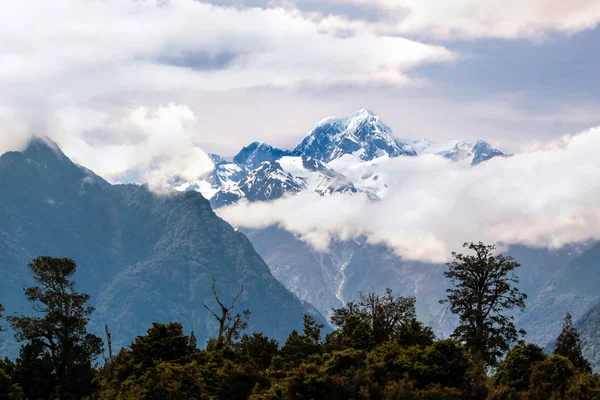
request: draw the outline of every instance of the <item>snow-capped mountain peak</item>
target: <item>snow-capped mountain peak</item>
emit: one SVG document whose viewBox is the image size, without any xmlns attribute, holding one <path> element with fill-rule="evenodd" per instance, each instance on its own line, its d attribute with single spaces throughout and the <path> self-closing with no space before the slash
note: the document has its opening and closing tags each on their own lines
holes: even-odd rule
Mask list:
<svg viewBox="0 0 600 400">
<path fill-rule="evenodd" d="M 391 131 L 391 129 L 381 122 L 378 116 L 373 112 L 369 110 L 365 109 L 361 109 L 352 113 L 346 117 L 328 117 L 320 121 L 315 127 L 326 125 L 334 124 L 342 126 L 346 129 L 355 126 L 357 126 L 361 123 L 366 120 L 372 119 L 377 121 L 381 123 L 385 129 Z M 308 135 L 306 136 L 310 135 L 310 131 Z"/>
<path fill-rule="evenodd" d="M 293 150 L 292 155 L 297 156 L 306 155 L 325 162 L 329 162 L 346 154 L 353 154 L 366 161 L 383 156 L 395 157 L 403 155 L 413 156 L 417 154 L 409 144 L 398 139 L 393 134 L 391 128 L 381 121 L 379 117 L 369 110 L 361 109 L 345 117 L 330 117 L 319 122 L 313 130 L 307 134 L 300 144 Z"/>
<path fill-rule="evenodd" d="M 473 142 L 462 139 L 445 141 L 434 141 L 426 138 L 406 137 L 401 140 L 408 142 L 418 155 L 433 154 L 445 157 L 454 161 L 468 162 L 472 165 L 476 165 L 495 157 L 506 157 L 504 153 L 494 148 L 487 142 L 480 140 Z"/>
<path fill-rule="evenodd" d="M 452 160 L 468 166 L 474 166 L 495 157 L 507 156 L 486 142 L 481 140 L 473 142 L 463 139 L 444 141 L 436 141 L 425 138 L 411 137 L 397 138 L 389 127 L 371 110 L 361 109 L 345 117 L 331 117 L 323 119 L 304 138 L 294 150 L 282 150 L 263 142 L 254 142 L 243 148 L 231 161 L 216 155 L 211 155 L 216 167 L 210 176 L 186 183 L 175 177 L 170 184 L 179 190 L 197 190 L 210 200 L 215 208 L 234 203 L 244 198 L 250 201 L 270 201 L 285 195 L 308 191 L 324 196 L 336 193 L 363 193 L 373 200 L 383 199 L 390 188 L 398 179 L 380 170 L 376 167 L 394 157 L 432 154 Z"/>
</svg>

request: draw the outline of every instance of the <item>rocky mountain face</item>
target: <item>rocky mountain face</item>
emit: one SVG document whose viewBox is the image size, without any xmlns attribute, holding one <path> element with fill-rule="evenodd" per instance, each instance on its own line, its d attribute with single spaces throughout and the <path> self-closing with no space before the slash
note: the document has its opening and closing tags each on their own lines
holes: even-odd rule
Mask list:
<svg viewBox="0 0 600 400">
<path fill-rule="evenodd" d="M 216 323 L 201 304 L 215 305 L 210 285 L 213 276 L 217 281 L 217 289 L 223 299 L 231 299 L 243 285 L 244 290 L 236 310 L 250 309 L 252 313 L 249 326 L 250 331 L 259 331 L 283 341 L 292 329 L 301 329 L 303 314 L 312 314 L 323 324 L 325 319 L 311 306 L 300 300 L 273 277 L 268 267 L 247 238 L 215 215 L 208 201 L 199 193 L 192 191 L 155 195 L 142 185 L 112 185 L 90 171 L 75 164 L 51 142 L 36 139 L 26 151 L 6 153 L 0 157 L 0 300 L 8 312 L 32 313 L 32 306 L 25 300 L 23 288 L 31 284 L 26 264 L 36 256 L 44 255 L 73 258 L 79 266 L 76 278 L 78 290 L 91 294 L 93 304 L 97 309 L 91 322 L 92 330 L 101 335 L 105 323 L 110 326 L 115 347 L 127 344 L 137 335 L 144 333 L 153 322 L 181 321 L 188 331 L 194 330 L 200 343 L 217 331 Z M 2 354 L 15 355 L 15 348 L 2 348 Z M 0 340 L 5 340 L 10 335 L 4 334 Z"/>
</svg>

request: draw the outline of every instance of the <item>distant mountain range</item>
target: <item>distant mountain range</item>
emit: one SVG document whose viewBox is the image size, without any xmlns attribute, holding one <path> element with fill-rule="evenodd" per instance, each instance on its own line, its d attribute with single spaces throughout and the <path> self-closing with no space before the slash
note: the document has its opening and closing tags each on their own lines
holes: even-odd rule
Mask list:
<svg viewBox="0 0 600 400">
<path fill-rule="evenodd" d="M 425 155 L 436 155 L 473 168 L 493 158 L 510 157 L 484 141 L 449 140 L 440 142 L 414 137 L 398 137 L 373 112 L 362 109 L 343 118 L 327 118 L 317 124 L 294 149 L 281 150 L 264 143 L 251 143 L 230 161 L 217 156 L 216 170 L 209 179 L 191 183 L 179 183 L 178 188 L 199 190 L 206 194 L 215 208 L 235 203 L 241 199 L 252 201 L 271 201 L 280 197 L 308 191 L 324 196 L 334 193 L 365 193 L 374 201 L 384 197 L 390 182 L 371 171 L 371 165 L 397 157 L 419 157 Z M 279 226 L 256 230 L 244 230 L 258 252 L 266 261 L 275 277 L 300 298 L 311 303 L 325 315 L 344 301 L 355 299 L 359 291 L 382 291 L 389 287 L 399 294 L 416 296 L 419 316 L 442 336 L 451 333 L 455 321 L 437 301 L 445 296 L 446 284 L 442 275 L 443 265 L 411 262 L 403 259 L 386 246 L 369 244 L 365 238 L 333 242 L 327 251 L 319 252 Z M 600 264 L 600 256 L 589 256 L 594 250 L 593 243 L 568 245 L 556 250 L 511 246 L 506 252 L 523 265 L 518 272 L 521 289 L 529 295 L 528 308 L 519 318 L 519 324 L 529 330 L 528 340 L 544 345 L 559 333 L 564 314 L 569 311 L 580 318 L 600 297 L 593 289 Z"/>
<path fill-rule="evenodd" d="M 365 193 L 373 202 L 384 197 L 390 182 L 373 170 L 373 166 L 395 157 L 416 157 L 433 154 L 473 167 L 495 157 L 506 157 L 506 154 L 483 141 L 454 140 L 439 142 L 414 137 L 400 138 L 373 112 L 363 109 L 342 118 L 334 117 L 326 118 L 317 124 L 294 149 L 284 150 L 275 148 L 265 143 L 255 142 L 245 147 L 230 161 L 214 154 L 215 169 L 210 177 L 193 182 L 174 181 L 174 186 L 181 190 L 198 190 L 208 197 L 215 208 L 233 204 L 242 199 L 250 201 L 272 201 L 286 195 L 310 192 L 325 196 L 335 193 Z M 398 294 L 411 295 L 429 292 L 430 296 L 420 296 L 418 305 L 421 318 L 437 329 L 440 334 L 447 334 L 452 328 L 452 323 L 438 303 L 445 289 L 440 266 L 405 261 L 386 246 L 368 244 L 366 238 L 335 242 L 326 253 L 319 252 L 290 233 L 276 227 L 258 230 L 244 230 L 275 276 L 290 290 L 319 309 L 325 315 L 330 315 L 332 308 L 356 297 L 360 291 L 376 290 L 381 292 L 391 286 Z"/>
<path fill-rule="evenodd" d="M 216 216 L 207 200 L 200 193 L 190 192 L 155 195 L 142 185 L 112 185 L 85 168 L 74 164 L 53 142 L 35 139 L 25 151 L 6 153 L 0 157 L 0 300 L 8 312 L 32 313 L 32 305 L 25 300 L 23 288 L 31 284 L 26 264 L 35 257 L 42 255 L 73 258 L 79 266 L 76 278 L 78 290 L 92 295 L 92 303 L 97 309 L 91 321 L 92 330 L 101 335 L 105 323 L 110 326 L 115 347 L 126 345 L 156 322 L 181 321 L 188 332 L 194 330 L 200 343 L 218 330 L 217 324 L 201 303 L 215 304 L 210 286 L 213 275 L 217 280 L 217 288 L 222 298 L 229 299 L 244 287 L 237 310 L 250 309 L 252 313 L 249 326 L 250 331 L 261 331 L 283 342 L 292 329 L 301 329 L 303 314 L 313 314 L 320 323 L 327 323 L 317 310 L 288 291 L 271 273 L 268 267 L 244 235 Z M 0 353 L 15 356 L 16 348 L 5 348 L 7 343 L 15 344 L 6 333 L 0 336 Z"/>
<path fill-rule="evenodd" d="M 182 193 L 158 197 L 139 185 L 111 185 L 88 170 L 72 163 L 53 143 L 37 140 L 23 153 L 10 152 L 0 157 L 0 270 L 0 300 L 9 312 L 29 310 L 21 291 L 28 282 L 26 263 L 39 254 L 71 257 L 79 262 L 78 287 L 91 295 L 98 310 L 91 325 L 99 331 L 105 322 L 110 325 L 117 345 L 125 344 L 155 321 L 180 320 L 201 339 L 215 332 L 214 322 L 199 305 L 212 299 L 208 281 L 215 274 L 226 296 L 243 285 L 246 290 L 239 307 L 253 310 L 250 328 L 283 339 L 291 329 L 299 328 L 304 313 L 312 313 L 324 324 L 332 309 L 357 298 L 359 292 L 393 290 L 397 295 L 416 296 L 418 316 L 442 337 L 453 331 L 455 320 L 440 303 L 448 284 L 442 274 L 444 265 L 407 261 L 385 245 L 373 245 L 364 237 L 333 241 L 327 251 L 318 251 L 277 225 L 262 229 L 234 229 L 216 216 L 212 210 L 245 199 L 249 201 L 272 201 L 286 195 L 311 192 L 325 197 L 334 193 L 364 193 L 373 201 L 383 198 L 394 180 L 377 173 L 372 166 L 397 157 L 416 158 L 432 154 L 474 169 L 491 159 L 510 156 L 483 141 L 454 140 L 439 142 L 413 137 L 399 138 L 372 112 L 362 109 L 344 118 L 328 118 L 318 123 L 294 149 L 282 150 L 257 141 L 244 148 L 231 160 L 211 154 L 216 167 L 210 176 L 187 182 L 175 176 L 170 183 Z M 575 243 L 553 250 L 514 245 L 504 251 L 521 263 L 519 287 L 529 295 L 526 312 L 518 315 L 518 324 L 528 331 L 527 340 L 544 346 L 556 338 L 565 314 L 570 311 L 585 330 L 586 352 L 594 355 L 597 332 L 588 328 L 596 326 L 600 295 L 597 289 L 600 264 L 600 244 Z"/>
<path fill-rule="evenodd" d="M 188 182 L 175 178 L 171 184 L 180 190 L 199 190 L 217 208 L 234 203 L 244 198 L 250 201 L 270 201 L 286 195 L 308 191 L 322 195 L 344 192 L 367 194 L 373 200 L 382 196 L 387 183 L 370 171 L 373 164 L 397 157 L 416 157 L 427 154 L 434 154 L 462 163 L 475 166 L 495 157 L 507 157 L 504 153 L 484 141 L 453 140 L 445 142 L 437 142 L 426 139 L 396 137 L 390 128 L 371 111 L 363 109 L 342 118 L 330 117 L 319 122 L 293 150 L 282 150 L 265 143 L 255 142 L 245 147 L 230 161 L 218 155 L 212 155 L 216 168 L 209 178 Z M 356 172 L 351 177 L 347 171 Z"/>
</svg>

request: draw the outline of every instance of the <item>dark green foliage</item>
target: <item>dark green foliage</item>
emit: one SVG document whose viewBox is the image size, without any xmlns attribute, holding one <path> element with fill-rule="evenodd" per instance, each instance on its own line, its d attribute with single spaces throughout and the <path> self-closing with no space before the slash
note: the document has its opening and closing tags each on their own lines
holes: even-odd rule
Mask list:
<svg viewBox="0 0 600 400">
<path fill-rule="evenodd" d="M 376 345 L 373 336 L 373 332 L 369 323 L 359 315 L 347 315 L 344 319 L 341 326 L 338 326 L 338 330 L 335 331 L 326 336 L 325 347 L 328 351 L 337 350 L 341 350 L 345 348 L 352 348 L 360 350 L 367 350 L 371 349 Z"/>
<path fill-rule="evenodd" d="M 13 380 L 18 383 L 24 393 L 24 397 L 28 399 L 49 399 L 51 394 L 56 392 L 56 377 L 54 372 L 53 361 L 50 355 L 44 352 L 39 343 L 30 343 L 21 347 L 19 359 L 17 358 L 15 367 L 12 374 Z"/>
<path fill-rule="evenodd" d="M 241 361 L 250 365 L 259 370 L 265 370 L 271 365 L 272 359 L 279 353 L 279 346 L 276 341 L 265 336 L 261 333 L 255 333 L 251 335 L 243 335 L 240 341 L 234 345 L 235 352 Z"/>
<path fill-rule="evenodd" d="M 150 368 L 161 362 L 173 362 L 181 364 L 188 360 L 195 350 L 195 346 L 193 346 L 191 337 L 186 336 L 183 332 L 183 326 L 179 323 L 162 324 L 154 323 L 152 328 L 148 330 L 147 335 L 137 337 L 134 342 L 130 345 L 130 352 L 132 361 L 136 366 L 140 366 L 144 370 Z"/>
<path fill-rule="evenodd" d="M 401 325 L 394 337 L 397 343 L 404 346 L 428 346 L 434 343 L 435 337 L 432 329 L 415 319 L 413 319 Z"/>
<path fill-rule="evenodd" d="M 498 360 L 524 332 L 516 329 L 513 316 L 506 311 L 525 308 L 526 295 L 521 293 L 515 286 L 518 282 L 513 270 L 521 266 L 511 258 L 498 254 L 494 254 L 495 246 L 486 244 L 480 243 L 465 243 L 464 247 L 476 252 L 468 255 L 452 253 L 454 261 L 448 264 L 448 270 L 443 274 L 453 283 L 453 288 L 448 289 L 448 298 L 440 303 L 447 303 L 451 311 L 460 317 L 460 324 L 452 336 L 464 343 L 484 365 L 495 366 Z"/>
<path fill-rule="evenodd" d="M 544 361 L 547 357 L 542 348 L 536 345 L 530 344 L 518 344 L 510 350 L 505 359 L 500 362 L 496 370 L 495 379 L 498 385 L 510 388 L 516 391 L 527 391 L 530 386 L 530 381 L 532 370 L 537 363 Z"/>
<path fill-rule="evenodd" d="M 556 346 L 554 352 L 554 354 L 560 355 L 567 358 L 573 365 L 577 371 L 591 373 L 592 371 L 590 363 L 585 359 L 582 353 L 581 345 L 578 331 L 573 325 L 571 314 L 567 314 L 564 321 L 563 329 L 556 342 Z"/>
<path fill-rule="evenodd" d="M 99 370 L 91 370 L 95 376 L 94 385 L 84 387 L 89 390 L 89 399 L 106 400 L 276 400 L 316 399 L 347 400 L 566 400 L 598 400 L 600 395 L 600 378 L 587 372 L 577 372 L 568 358 L 558 355 L 546 356 L 537 345 L 517 344 L 499 365 L 494 378 L 488 378 L 482 365 L 467 348 L 454 339 L 435 340 L 427 329 L 412 319 L 397 326 L 383 343 L 369 342 L 370 349 L 357 348 L 355 339 L 361 335 L 329 334 L 326 343 L 322 342 L 322 325 L 305 315 L 303 332 L 292 331 L 281 350 L 276 341 L 260 333 L 242 335 L 238 341 L 210 339 L 206 351 L 196 348 L 195 337 L 185 335 L 181 323 L 154 324 L 145 335 L 139 336 Z M 53 358 L 47 353 L 40 357 L 44 348 L 38 340 L 27 344 L 21 348 L 21 356 L 15 364 L 7 360 L 0 362 L 0 400 L 80 399 L 56 389 Z M 366 314 L 357 311 L 345 318 L 343 324 L 347 326 L 367 315 L 372 323 L 375 313 L 367 310 Z M 365 318 L 359 323 L 370 338 L 374 336 L 369 319 Z M 395 304 L 404 310 L 405 303 L 396 299 L 383 304 Z M 391 315 L 396 308 L 388 307 L 385 315 Z M 341 315 L 349 309 L 335 310 L 335 315 Z M 387 321 L 386 317 L 379 315 L 375 320 Z M 398 315 L 411 315 L 410 309 Z M 388 291 L 386 301 L 393 299 Z"/>
<path fill-rule="evenodd" d="M 21 390 L 19 386 L 14 383 L 10 375 L 4 369 L 0 368 L 0 400 L 19 400 L 23 399 L 23 395 Z"/>
<path fill-rule="evenodd" d="M 551 399 L 553 395 L 557 398 L 563 398 L 569 387 L 572 379 L 575 375 L 574 367 L 568 359 L 559 355 L 553 355 L 545 360 L 536 364 L 533 369 L 531 375 L 531 384 L 529 393 L 531 400 L 544 400 Z"/>
<path fill-rule="evenodd" d="M 52 388 L 40 398 L 51 398 L 58 395 L 63 399 L 79 399 L 93 393 L 94 389 L 92 383 L 94 375 L 92 363 L 103 351 L 101 339 L 87 332 L 87 325 L 94 308 L 88 305 L 89 295 L 78 293 L 75 289 L 75 283 L 70 279 L 76 270 L 76 265 L 71 259 L 57 259 L 49 257 L 38 257 L 28 265 L 34 280 L 38 285 L 25 289 L 26 298 L 34 304 L 34 309 L 42 315 L 38 317 L 12 316 L 7 318 L 13 329 L 17 340 L 26 343 L 17 364 L 17 370 L 22 379 L 36 379 L 41 376 L 45 378 L 40 384 L 46 388 Z M 39 385 L 27 385 L 34 388 Z M 39 374 L 31 375 L 37 370 Z"/>
<path fill-rule="evenodd" d="M 331 320 L 339 329 L 328 336 L 326 346 L 331 349 L 340 349 L 350 347 L 367 350 L 390 340 L 395 340 L 406 346 L 418 344 L 427 345 L 432 343 L 434 336 L 430 328 L 426 327 L 416 320 L 415 297 L 394 296 L 389 288 L 383 296 L 373 293 L 361 294 L 359 303 L 350 302 L 342 309 L 334 309 Z"/>
<path fill-rule="evenodd" d="M 151 389 L 157 380 L 164 379 L 163 385 L 170 386 L 167 382 L 181 380 L 188 383 L 195 380 L 190 375 L 191 371 L 184 366 L 195 361 L 194 356 L 199 352 L 193 344 L 193 339 L 184 334 L 182 325 L 178 323 L 160 324 L 155 322 L 145 335 L 137 337 L 128 349 L 122 349 L 116 357 L 101 370 L 99 381 L 106 399 L 124 391 L 139 391 L 143 392 L 147 389 Z M 135 381 L 134 390 L 127 382 Z"/>
<path fill-rule="evenodd" d="M 312 355 L 322 353 L 321 334 L 321 330 L 324 326 L 317 323 L 311 316 L 305 315 L 304 318 L 304 326 L 303 333 L 299 334 L 296 330 L 292 332 L 281 349 L 280 357 L 277 361 L 281 365 L 290 366 L 299 364 L 302 360 L 307 358 Z"/>
<path fill-rule="evenodd" d="M 405 348 L 393 342 L 389 342 L 377 348 L 372 354 L 369 360 L 374 372 L 374 378 L 381 383 L 388 381 L 400 380 L 405 377 L 409 377 L 416 388 L 424 389 L 432 385 L 438 385 L 466 389 L 469 385 L 470 372 L 475 370 L 476 366 L 465 349 L 453 340 L 443 340 L 426 347 L 416 346 Z"/>
<path fill-rule="evenodd" d="M 0 400 L 19 400 L 23 399 L 23 394 L 21 388 L 16 384 L 14 380 L 15 372 L 15 364 L 7 359 L 3 359 L 5 360 L 0 360 Z"/>
<path fill-rule="evenodd" d="M 593 375 L 584 373 L 580 373 L 572 380 L 569 388 L 565 396 L 565 399 L 570 400 L 596 400 L 600 399 L 600 377 L 597 375 Z"/>
</svg>

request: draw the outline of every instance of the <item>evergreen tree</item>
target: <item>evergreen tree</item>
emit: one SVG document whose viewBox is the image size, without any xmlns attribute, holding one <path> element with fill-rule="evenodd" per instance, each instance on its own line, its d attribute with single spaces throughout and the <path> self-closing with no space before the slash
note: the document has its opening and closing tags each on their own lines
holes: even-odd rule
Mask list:
<svg viewBox="0 0 600 400">
<path fill-rule="evenodd" d="M 284 364 L 291 364 L 296 365 L 302 360 L 313 354 L 317 354 L 322 351 L 321 336 L 321 331 L 323 325 L 318 324 L 312 316 L 305 315 L 303 333 L 301 334 L 294 330 L 290 335 L 281 349 L 281 356 Z"/>
<path fill-rule="evenodd" d="M 521 266 L 511 258 L 500 254 L 494 255 L 495 246 L 478 243 L 465 243 L 464 247 L 474 251 L 474 255 L 452 254 L 454 261 L 447 264 L 448 270 L 443 273 L 450 280 L 454 287 L 447 290 L 448 298 L 439 302 L 449 304 L 450 311 L 460 317 L 460 323 L 452 336 L 464 343 L 482 363 L 488 366 L 495 366 L 498 360 L 509 348 L 511 343 L 517 340 L 520 335 L 525 335 L 524 331 L 517 331 L 513 321 L 515 317 L 507 315 L 506 311 L 516 309 L 524 310 L 526 295 L 521 293 L 514 285 L 519 282 L 513 271 Z"/>
<path fill-rule="evenodd" d="M 189 343 L 190 347 L 195 348 L 197 348 L 197 339 L 195 335 L 195 333 L 192 329 L 192 331 L 189 338 Z"/>
<path fill-rule="evenodd" d="M 28 300 L 34 303 L 34 309 L 43 315 L 33 317 L 25 316 L 11 316 L 7 318 L 15 332 L 15 336 L 18 341 L 26 343 L 21 350 L 21 356 L 18 361 L 17 369 L 22 379 L 39 379 L 44 378 L 44 382 L 37 382 L 28 386 L 22 385 L 25 390 L 35 391 L 43 386 L 38 397 L 26 396 L 30 398 L 41 398 L 80 399 L 92 394 L 94 390 L 93 380 L 94 376 L 93 361 L 103 352 L 101 339 L 87 332 L 86 327 L 94 308 L 88 305 L 90 295 L 78 293 L 75 289 L 75 283 L 70 279 L 76 269 L 76 263 L 69 259 L 59 259 L 48 257 L 40 257 L 33 260 L 28 266 L 38 286 L 27 288 L 25 294 Z"/>
<path fill-rule="evenodd" d="M 592 371 L 590 363 L 583 357 L 580 341 L 579 333 L 573 325 L 571 314 L 568 313 L 565 318 L 562 331 L 557 339 L 554 354 L 557 354 L 567 358 L 572 363 L 577 371 L 591 373 Z"/>
<path fill-rule="evenodd" d="M 271 364 L 272 359 L 276 356 L 279 350 L 279 346 L 276 340 L 268 338 L 261 333 L 255 333 L 252 335 L 244 335 L 239 342 L 234 346 L 236 353 L 241 361 L 250 364 L 251 366 L 260 370 L 266 370 Z"/>
<path fill-rule="evenodd" d="M 174 362 L 180 364 L 188 362 L 190 357 L 195 353 L 197 349 L 192 343 L 192 339 L 184 334 L 183 327 L 180 323 L 171 323 L 167 324 L 153 323 L 152 328 L 148 329 L 147 334 L 143 336 L 138 336 L 130 346 L 128 353 L 131 357 L 133 364 L 142 366 L 144 369 L 148 369 L 156 365 L 161 362 Z"/>
</svg>

